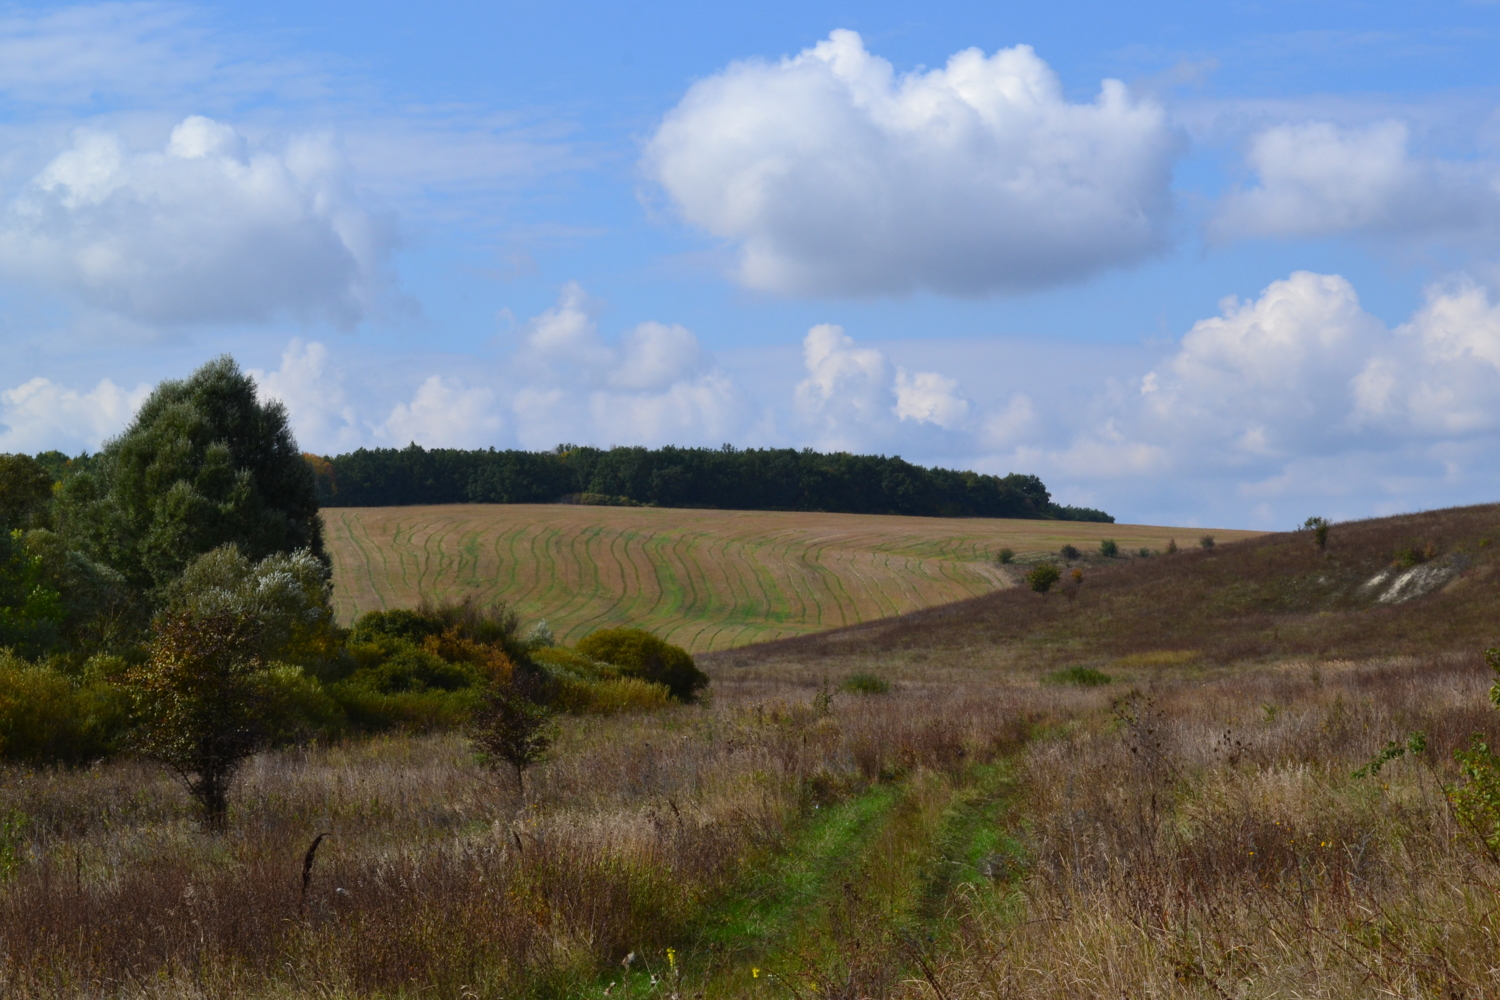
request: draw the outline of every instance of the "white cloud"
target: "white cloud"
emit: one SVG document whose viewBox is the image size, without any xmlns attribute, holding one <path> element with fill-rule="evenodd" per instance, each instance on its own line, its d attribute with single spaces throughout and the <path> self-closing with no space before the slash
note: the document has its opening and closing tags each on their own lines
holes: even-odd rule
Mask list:
<svg viewBox="0 0 1500 1000">
<path fill-rule="evenodd" d="M 410 402 L 398 403 L 382 426 L 376 430 L 376 437 L 398 447 L 413 442 L 425 447 L 476 448 L 496 445 L 504 423 L 496 410 L 496 394 L 491 388 L 470 386 L 458 379 L 431 375 L 419 386 Z"/>
<path fill-rule="evenodd" d="M 352 325 L 368 313 L 381 286 L 392 240 L 382 223 L 354 199 L 338 149 L 327 140 L 303 136 L 276 150 L 252 147 L 230 127 L 203 117 L 188 117 L 175 128 L 162 152 L 132 152 L 117 135 L 83 130 L 0 214 L 0 269 L 13 280 L 33 282 L 136 321 L 152 323 L 255 322 L 286 316 Z"/>
<path fill-rule="evenodd" d="M 1093 104 L 1069 104 L 1053 71 L 1025 45 L 986 56 L 976 48 L 957 53 L 943 69 L 897 75 L 890 63 L 866 51 L 859 34 L 840 30 L 810 50 L 777 63 L 739 62 L 696 84 L 666 117 L 647 148 L 644 166 L 671 197 L 687 222 L 741 245 L 738 279 L 749 287 L 785 294 L 899 294 L 921 289 L 960 294 L 1028 290 L 1081 279 L 1108 267 L 1135 264 L 1166 246 L 1172 165 L 1180 146 L 1158 104 L 1133 98 L 1119 81 L 1106 80 Z"/>
<path fill-rule="evenodd" d="M 248 373 L 256 380 L 261 398 L 279 400 L 285 405 L 299 445 L 303 450 L 324 454 L 333 454 L 355 449 L 365 443 L 366 437 L 354 407 L 349 401 L 340 373 L 330 367 L 328 349 L 319 342 L 304 343 L 300 338 L 294 338 L 282 355 L 280 369 L 270 372 L 252 370 Z"/>
<path fill-rule="evenodd" d="M 107 439 L 122 431 L 149 394 L 150 388 L 143 384 L 127 391 L 108 379 L 101 380 L 92 390 L 82 392 L 64 387 L 46 378 L 36 377 L 17 387 L 0 392 L 0 452 L 33 452 L 54 449 L 69 451 L 96 450 Z"/>
<path fill-rule="evenodd" d="M 523 346 L 517 360 L 530 377 L 512 398 L 518 438 L 526 447 L 549 447 L 564 441 L 654 445 L 719 443 L 744 428 L 748 414 L 742 394 L 732 380 L 711 366 L 693 333 L 682 326 L 649 321 L 630 329 L 615 346 L 605 342 L 599 333 L 595 307 L 579 284 L 565 285 L 556 304 L 526 325 Z"/>
<path fill-rule="evenodd" d="M 932 424 L 947 430 L 956 430 L 966 422 L 970 411 L 970 402 L 960 393 L 958 380 L 933 372 L 911 372 L 898 367 L 894 387 L 896 401 L 893 411 L 899 419 Z"/>
<path fill-rule="evenodd" d="M 1500 219 L 1500 172 L 1493 164 L 1448 162 L 1411 155 L 1407 125 L 1388 120 L 1356 128 L 1325 122 L 1275 125 L 1251 137 L 1246 159 L 1260 181 L 1257 186 L 1228 195 L 1209 226 L 1212 234 L 1222 239 L 1242 236 L 1313 237 L 1344 233 L 1419 235 L 1471 232 L 1494 226 Z"/>
</svg>

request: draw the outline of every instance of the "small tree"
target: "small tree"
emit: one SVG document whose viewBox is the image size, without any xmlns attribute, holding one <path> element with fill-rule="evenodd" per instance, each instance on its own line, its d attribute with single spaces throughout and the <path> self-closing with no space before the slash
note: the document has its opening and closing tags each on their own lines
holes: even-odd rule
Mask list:
<svg viewBox="0 0 1500 1000">
<path fill-rule="evenodd" d="M 1101 541 L 1099 547 L 1101 556 L 1105 558 L 1117 558 L 1119 555 L 1119 548 L 1117 542 L 1112 539 L 1106 539 Z"/>
<path fill-rule="evenodd" d="M 275 662 L 278 657 L 303 658 L 315 655 L 332 620 L 326 566 L 309 552 L 279 553 L 253 563 L 231 544 L 202 555 L 163 591 L 168 606 L 156 616 L 148 660 L 123 677 L 133 703 L 134 725 L 130 745 L 137 754 L 160 763 L 179 778 L 202 809 L 205 824 L 212 830 L 223 830 L 232 780 L 248 758 L 268 745 L 286 720 L 282 692 L 284 667 Z"/>
<path fill-rule="evenodd" d="M 471 725 L 470 737 L 482 761 L 494 769 L 506 764 L 514 769 L 518 791 L 524 792 L 524 770 L 545 759 L 555 742 L 556 730 L 551 711 L 533 699 L 524 675 L 516 674 L 507 682 L 498 682 L 491 687 Z"/>
<path fill-rule="evenodd" d="M 1061 577 L 1061 573 L 1057 566 L 1050 563 L 1042 563 L 1033 568 L 1025 577 L 1027 583 L 1034 592 L 1045 593 L 1049 591 L 1053 585 L 1057 583 Z"/>
<path fill-rule="evenodd" d="M 1215 544 L 1215 539 L 1213 535 L 1205 534 L 1199 540 L 1200 547 L 1206 550 L 1214 548 Z"/>
<path fill-rule="evenodd" d="M 142 756 L 161 763 L 180 779 L 202 810 L 205 824 L 211 831 L 224 829 L 230 784 L 244 762 L 266 744 L 267 665 L 257 654 L 264 626 L 256 615 L 226 608 L 199 615 L 185 609 L 165 612 L 158 618 L 148 661 L 127 674 L 137 720 L 131 747 Z"/>
<path fill-rule="evenodd" d="M 1065 560 L 1070 561 L 1078 559 L 1080 555 L 1080 551 L 1070 543 L 1064 545 L 1060 548 L 1059 553 Z"/>
<path fill-rule="evenodd" d="M 1304 523 L 1303 528 L 1313 530 L 1315 545 L 1321 550 L 1326 549 L 1329 527 L 1329 522 L 1323 517 L 1309 517 Z"/>
</svg>

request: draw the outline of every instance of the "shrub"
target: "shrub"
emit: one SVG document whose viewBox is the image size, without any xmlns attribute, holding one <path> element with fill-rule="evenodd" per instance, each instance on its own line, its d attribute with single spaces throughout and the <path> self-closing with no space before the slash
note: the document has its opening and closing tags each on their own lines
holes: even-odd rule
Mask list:
<svg viewBox="0 0 1500 1000">
<path fill-rule="evenodd" d="M 1069 543 L 1064 545 L 1060 548 L 1059 553 L 1064 559 L 1070 561 L 1078 559 L 1081 553 L 1076 547 Z"/>
<path fill-rule="evenodd" d="M 1015 555 L 1014 550 L 1008 547 L 1002 547 L 996 555 L 997 562 L 1003 565 L 1008 565 L 1013 562 Z"/>
<path fill-rule="evenodd" d="M 1105 539 L 1100 542 L 1099 548 L 1101 556 L 1105 558 L 1117 558 L 1119 555 L 1119 548 L 1117 542 L 1112 539 Z"/>
<path fill-rule="evenodd" d="M 29 663 L 0 650 L 0 753 L 5 759 L 35 765 L 60 764 L 79 766 L 110 756 L 118 748 L 127 720 L 127 703 L 117 687 L 92 677 L 80 683 L 47 665 Z"/>
<path fill-rule="evenodd" d="M 1173 554 L 1178 551 L 1178 547 L 1174 539 L 1169 539 L 1165 552 L 1168 554 Z"/>
<path fill-rule="evenodd" d="M 1106 685 L 1112 683 L 1114 679 L 1108 674 L 1093 668 L 1082 666 L 1073 666 L 1047 674 L 1044 678 L 1044 682 L 1056 685 L 1069 685 L 1085 687 L 1093 687 Z"/>
<path fill-rule="evenodd" d="M 850 693 L 866 695 L 883 695 L 888 693 L 890 689 L 890 683 L 877 675 L 866 672 L 860 672 L 850 675 L 840 686 L 841 690 Z"/>
<path fill-rule="evenodd" d="M 1315 516 L 1307 519 L 1302 526 L 1304 530 L 1309 530 L 1313 532 L 1315 545 L 1321 550 L 1326 549 L 1329 527 L 1329 522 L 1324 518 Z"/>
<path fill-rule="evenodd" d="M 1138 549 L 1137 555 L 1142 558 L 1147 558 L 1151 556 L 1151 550 L 1147 547 L 1142 547 Z"/>
<path fill-rule="evenodd" d="M 1199 540 L 1200 547 L 1206 550 L 1214 548 L 1215 544 L 1215 539 L 1213 535 L 1205 534 Z"/>
<path fill-rule="evenodd" d="M 1051 563 L 1042 563 L 1033 568 L 1025 577 L 1026 581 L 1032 590 L 1038 593 L 1046 593 L 1058 582 L 1061 577 L 1060 569 Z"/>
<path fill-rule="evenodd" d="M 685 649 L 669 644 L 644 630 L 619 628 L 595 631 L 577 643 L 576 650 L 581 655 L 613 665 L 625 675 L 656 683 L 664 684 L 678 701 L 691 701 L 700 690 L 708 686 L 709 679 L 696 665 Z"/>
<path fill-rule="evenodd" d="M 1410 569 L 1436 556 L 1436 545 L 1415 543 L 1397 550 L 1394 560 L 1395 565 L 1401 568 Z"/>
</svg>

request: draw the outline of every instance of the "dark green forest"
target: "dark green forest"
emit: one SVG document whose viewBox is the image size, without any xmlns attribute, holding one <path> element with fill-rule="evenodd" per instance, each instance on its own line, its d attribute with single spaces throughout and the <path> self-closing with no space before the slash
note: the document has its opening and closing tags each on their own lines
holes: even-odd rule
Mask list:
<svg viewBox="0 0 1500 1000">
<path fill-rule="evenodd" d="M 549 503 L 561 500 L 586 503 L 753 510 L 810 511 L 928 516 L 1028 518 L 1114 522 L 1104 511 L 1054 504 L 1044 483 L 1035 475 L 993 475 L 918 466 L 896 457 L 781 449 L 615 447 L 606 449 L 566 444 L 549 451 L 425 449 L 414 444 L 402 449 L 364 449 L 330 458 L 311 458 L 322 506 L 393 506 L 459 503 Z"/>
</svg>

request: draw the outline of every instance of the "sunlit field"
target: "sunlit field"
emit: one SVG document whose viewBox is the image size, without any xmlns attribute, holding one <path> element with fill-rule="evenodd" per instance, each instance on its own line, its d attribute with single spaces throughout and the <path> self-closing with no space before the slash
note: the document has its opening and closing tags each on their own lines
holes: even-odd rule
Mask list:
<svg viewBox="0 0 1500 1000">
<path fill-rule="evenodd" d="M 421 507 L 325 509 L 328 542 L 335 564 L 335 607 L 345 622 L 367 610 L 415 605 L 421 598 L 503 599 L 529 620 L 546 619 L 561 641 L 572 641 L 595 628 L 626 624 L 649 629 L 667 640 L 697 652 L 841 627 L 974 596 L 1012 585 L 1021 574 L 995 561 L 1001 548 L 1012 548 L 1022 563 L 1067 544 L 1096 555 L 1101 539 L 1114 539 L 1123 552 L 1197 545 L 1203 530 L 1074 522 L 546 505 L 450 505 Z M 1255 532 L 1214 530 L 1219 543 L 1254 536 Z"/>
</svg>

